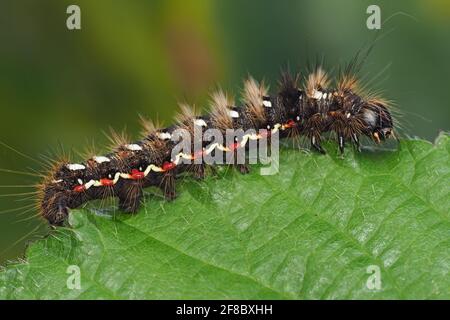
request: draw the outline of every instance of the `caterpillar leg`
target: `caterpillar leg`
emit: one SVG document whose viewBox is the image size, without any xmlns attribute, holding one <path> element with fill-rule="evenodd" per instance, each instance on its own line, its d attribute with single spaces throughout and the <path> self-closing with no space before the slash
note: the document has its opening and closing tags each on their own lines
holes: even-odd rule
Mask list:
<svg viewBox="0 0 450 320">
<path fill-rule="evenodd" d="M 248 174 L 250 171 L 250 169 L 247 163 L 239 164 L 238 161 L 238 152 L 236 148 L 234 151 L 234 162 L 233 166 L 242 174 Z M 245 162 L 247 162 L 246 159 Z"/>
<path fill-rule="evenodd" d="M 342 132 L 338 132 L 337 134 L 338 138 L 338 142 L 340 153 L 342 154 L 344 153 L 345 145 L 345 137 L 343 133 Z"/>
<path fill-rule="evenodd" d="M 317 151 L 322 154 L 326 154 L 326 151 L 322 148 L 321 143 L 321 135 L 323 124 L 323 117 L 321 114 L 317 113 L 311 117 L 305 125 L 305 130 L 306 134 L 310 137 L 310 141 L 311 147 L 315 149 Z"/>
<path fill-rule="evenodd" d="M 176 175 L 172 172 L 165 172 L 163 176 L 160 184 L 160 188 L 162 191 L 166 200 L 171 201 L 175 199 L 176 197 L 175 176 Z"/>
<path fill-rule="evenodd" d="M 357 134 L 356 133 L 352 133 L 351 137 L 353 145 L 354 145 L 355 149 L 359 152 L 361 152 L 361 148 L 359 139 Z"/>
<path fill-rule="evenodd" d="M 192 172 L 194 178 L 198 180 L 203 180 L 205 176 L 205 165 L 201 164 L 193 164 L 189 166 L 189 171 Z"/>
<path fill-rule="evenodd" d="M 317 151 L 322 154 L 326 154 L 326 152 L 323 148 L 320 143 L 321 139 L 320 138 L 320 134 L 312 134 L 310 138 L 311 146 Z"/>
<path fill-rule="evenodd" d="M 62 193 L 57 193 L 47 197 L 45 197 L 41 205 L 41 209 L 44 217 L 49 221 L 51 225 L 59 226 L 63 226 L 68 217 L 71 208 L 75 208 L 79 206 L 84 202 L 82 196 L 74 197 L 71 200 L 66 194 Z"/>
<path fill-rule="evenodd" d="M 50 201 L 49 205 L 48 214 L 46 217 L 51 224 L 57 226 L 62 226 L 68 217 L 69 213 L 69 209 L 65 200 L 56 197 Z"/>
<path fill-rule="evenodd" d="M 250 169 L 248 165 L 244 164 L 240 164 L 236 165 L 236 166 L 238 170 L 241 174 L 248 174 L 250 171 Z"/>
<path fill-rule="evenodd" d="M 119 189 L 117 195 L 119 199 L 119 209 L 124 212 L 129 213 L 134 213 L 138 211 L 140 207 L 143 197 L 143 191 L 141 182 L 137 181 L 131 181 L 133 182 L 128 182 L 122 185 Z"/>
</svg>

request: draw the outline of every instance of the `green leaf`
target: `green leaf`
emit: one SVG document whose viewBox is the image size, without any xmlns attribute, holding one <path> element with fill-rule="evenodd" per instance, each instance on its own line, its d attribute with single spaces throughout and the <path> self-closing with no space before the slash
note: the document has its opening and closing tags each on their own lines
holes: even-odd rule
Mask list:
<svg viewBox="0 0 450 320">
<path fill-rule="evenodd" d="M 224 170 L 202 182 L 186 179 L 181 183 L 178 199 L 169 203 L 154 195 L 149 195 L 144 209 L 137 215 L 116 214 L 76 209 L 71 216 L 72 229 L 59 228 L 48 237 L 31 245 L 28 250 L 26 261 L 8 265 L 0 274 L 0 299 L 109 298 L 270 299 L 405 298 L 450 298 L 450 198 L 449 189 L 450 167 L 450 137 L 442 133 L 434 145 L 422 140 L 404 140 L 397 151 L 366 151 L 358 155 L 349 149 L 343 159 L 337 155 L 336 144 L 327 144 L 329 154 L 324 156 L 286 148 L 281 149 L 279 174 L 263 177 L 257 168 L 244 177 L 231 170 Z M 72 274 L 66 272 L 71 264 L 80 268 L 80 289 L 68 289 Z M 367 271 L 378 269 L 381 288 L 367 286 L 378 275 Z"/>
</svg>

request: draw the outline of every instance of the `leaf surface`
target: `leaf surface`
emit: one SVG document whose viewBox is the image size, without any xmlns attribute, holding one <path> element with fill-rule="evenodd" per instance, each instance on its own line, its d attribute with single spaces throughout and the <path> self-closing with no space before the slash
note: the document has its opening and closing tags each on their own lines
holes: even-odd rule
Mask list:
<svg viewBox="0 0 450 320">
<path fill-rule="evenodd" d="M 179 197 L 169 204 L 153 193 L 146 197 L 146 204 L 138 215 L 130 215 L 85 209 L 72 211 L 70 219 L 73 228 L 58 228 L 45 239 L 35 242 L 28 248 L 25 261 L 9 264 L 0 274 L 0 299 L 127 299 L 131 298 L 154 299 L 378 299 L 398 298 L 403 299 L 450 298 L 450 195 L 449 191 L 450 165 L 450 136 L 441 133 L 435 144 L 419 140 L 404 140 L 397 151 L 367 151 L 357 154 L 348 149 L 344 158 L 338 157 L 335 144 L 327 144 L 329 154 L 324 156 L 286 148 L 281 149 L 279 174 L 263 177 L 256 166 L 249 175 L 242 175 L 225 169 L 201 182 L 190 179 L 183 180 L 178 188 Z M 80 289 L 73 289 L 73 270 L 80 270 Z M 378 276 L 380 288 L 372 287 Z"/>
</svg>

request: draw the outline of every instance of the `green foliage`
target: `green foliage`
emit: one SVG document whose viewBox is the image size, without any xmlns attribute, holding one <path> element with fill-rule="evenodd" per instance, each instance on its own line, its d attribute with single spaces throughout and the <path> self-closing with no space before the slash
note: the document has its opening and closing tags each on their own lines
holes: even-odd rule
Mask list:
<svg viewBox="0 0 450 320">
<path fill-rule="evenodd" d="M 349 149 L 343 159 L 338 156 L 333 143 L 328 145 L 329 155 L 308 154 L 287 148 L 281 150 L 279 174 L 271 176 L 260 176 L 256 167 L 249 175 L 242 176 L 230 170 L 224 170 L 200 183 L 187 178 L 181 183 L 178 200 L 168 203 L 154 195 L 148 196 L 145 208 L 137 215 L 99 215 L 87 210 L 75 210 L 71 216 L 72 229 L 57 229 L 47 238 L 30 245 L 25 262 L 8 265 L 0 275 L 0 297 L 12 299 L 87 298 L 129 298 L 252 299 L 273 298 L 277 299 L 398 298 L 450 298 L 450 223 L 449 219 L 450 137 L 442 133 L 434 145 L 420 140 L 402 141 L 398 151 L 366 151 L 357 155 Z M 81 269 L 81 290 L 67 288 L 67 267 L 75 264 Z M 381 289 L 371 291 L 366 284 L 370 274 L 366 270 L 371 265 L 379 266 L 381 275 Z"/>
</svg>

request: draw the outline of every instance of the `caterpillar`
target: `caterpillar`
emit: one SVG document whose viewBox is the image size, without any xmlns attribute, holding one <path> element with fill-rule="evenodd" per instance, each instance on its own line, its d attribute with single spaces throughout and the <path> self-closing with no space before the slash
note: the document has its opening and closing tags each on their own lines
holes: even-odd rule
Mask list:
<svg viewBox="0 0 450 320">
<path fill-rule="evenodd" d="M 205 115 L 198 115 L 189 105 L 181 105 L 181 112 L 172 126 L 162 128 L 149 120 L 143 120 L 144 133 L 139 141 L 130 142 L 117 132 L 112 134 L 113 147 L 111 152 L 105 155 L 92 155 L 82 163 L 72 163 L 67 159 L 55 161 L 38 187 L 37 206 L 42 217 L 55 226 L 64 225 L 71 209 L 75 209 L 91 200 L 117 197 L 120 210 L 126 213 L 138 212 L 143 196 L 143 189 L 152 186 L 159 187 L 168 201 L 176 197 L 176 180 L 184 173 L 192 174 L 195 178 L 203 179 L 207 165 L 197 160 L 220 151 L 227 155 L 235 154 L 237 150 L 248 148 L 249 142 L 279 134 L 280 138 L 291 137 L 303 137 L 309 142 L 312 149 L 324 154 L 322 143 L 325 134 L 332 133 L 336 136 L 339 149 L 342 154 L 347 142 L 360 152 L 360 137 L 365 136 L 378 144 L 390 137 L 394 137 L 394 125 L 389 103 L 376 94 L 365 93 L 351 67 L 340 73 L 334 85 L 322 67 L 318 66 L 304 80 L 304 85 L 300 85 L 300 75 L 282 71 L 277 94 L 269 95 L 267 86 L 251 77 L 244 81 L 241 105 L 235 105 L 233 99 L 223 91 L 219 89 L 211 95 L 210 112 Z M 224 133 L 229 129 L 254 130 L 260 133 L 244 135 L 230 143 L 213 143 L 195 140 L 194 130 L 204 131 L 212 128 Z M 200 143 L 200 149 L 190 153 L 173 151 L 176 145 L 172 138 L 179 129 L 189 133 L 191 144 Z M 249 172 L 248 163 L 235 163 L 231 163 L 243 173 Z"/>
</svg>

